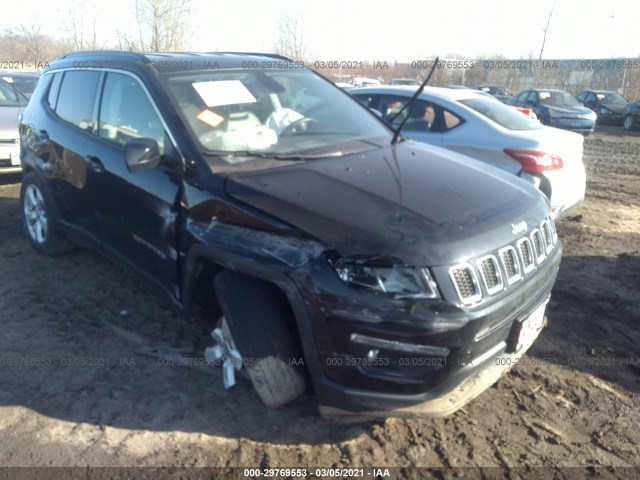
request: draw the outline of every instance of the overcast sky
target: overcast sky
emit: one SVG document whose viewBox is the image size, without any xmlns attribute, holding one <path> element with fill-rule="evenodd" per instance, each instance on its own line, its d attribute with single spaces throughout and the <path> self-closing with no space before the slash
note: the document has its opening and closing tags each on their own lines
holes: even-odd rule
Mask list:
<svg viewBox="0 0 640 480">
<path fill-rule="evenodd" d="M 272 51 L 278 37 L 278 20 L 283 12 L 298 18 L 303 32 L 304 45 L 310 58 L 321 60 L 392 60 L 407 61 L 439 55 L 457 54 L 470 58 L 500 54 L 508 58 L 538 57 L 543 39 L 543 31 L 554 0 L 452 0 L 432 2 L 425 0 L 394 0 L 381 2 L 340 0 L 229 0 L 192 0 L 193 12 L 192 16 L 193 34 L 190 41 L 191 51 Z M 548 59 L 634 57 L 640 56 L 640 30 L 638 26 L 640 3 L 636 0 L 556 0 L 548 31 L 543 57 Z M 64 37 L 63 18 L 69 18 L 69 9 L 80 0 L 20 0 L 12 4 L 12 9 L 5 8 L 0 19 L 1 31 L 19 24 L 42 26 L 42 33 Z M 116 31 L 135 30 L 130 2 L 126 0 L 83 0 L 89 5 L 87 19 L 94 15 L 98 18 L 99 41 L 116 43 Z"/>
</svg>

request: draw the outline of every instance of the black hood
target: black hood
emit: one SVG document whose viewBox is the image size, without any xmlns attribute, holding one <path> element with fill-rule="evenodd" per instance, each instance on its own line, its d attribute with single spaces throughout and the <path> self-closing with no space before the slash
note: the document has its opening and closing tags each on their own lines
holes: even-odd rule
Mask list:
<svg viewBox="0 0 640 480">
<path fill-rule="evenodd" d="M 407 141 L 361 154 L 316 160 L 275 169 L 229 175 L 226 185 L 228 195 L 272 215 L 301 229 L 345 256 L 376 255 L 395 258 L 408 265 L 446 265 L 499 247 L 513 241 L 512 225 L 526 221 L 530 229 L 548 214 L 547 202 L 538 190 L 519 178 L 472 159 L 435 147 Z"/>
</svg>

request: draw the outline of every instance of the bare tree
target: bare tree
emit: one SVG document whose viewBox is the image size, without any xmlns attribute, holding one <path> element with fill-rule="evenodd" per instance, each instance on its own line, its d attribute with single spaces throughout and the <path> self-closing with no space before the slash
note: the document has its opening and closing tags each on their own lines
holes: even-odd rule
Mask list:
<svg viewBox="0 0 640 480">
<path fill-rule="evenodd" d="M 293 16 L 288 13 L 282 13 L 278 24 L 279 34 L 278 42 L 275 47 L 276 53 L 283 55 L 296 61 L 303 61 L 306 55 L 306 51 L 303 40 L 303 35 L 298 20 L 298 16 Z"/>
<path fill-rule="evenodd" d="M 97 39 L 96 24 L 97 26 L 97 15 L 94 2 L 88 5 L 87 0 L 71 0 L 69 6 L 67 15 L 63 17 L 63 24 L 66 32 L 72 42 L 76 51 L 87 50 L 94 50 L 102 48 Z"/>
<path fill-rule="evenodd" d="M 71 48 L 67 41 L 57 39 L 41 33 L 41 28 L 34 25 L 20 25 L 6 30 L 0 36 L 0 58 L 8 58 L 23 62 L 31 67 L 40 68 Z"/>
<path fill-rule="evenodd" d="M 541 48 L 539 56 L 539 61 L 542 57 L 542 56 L 545 45 L 547 33 L 555 5 L 555 0 L 553 0 L 553 2 L 547 21 L 546 26 L 543 30 L 544 34 L 543 35 L 543 39 Z"/>
<path fill-rule="evenodd" d="M 163 52 L 178 51 L 186 51 L 191 35 L 189 31 L 189 20 L 191 0 L 136 0 L 134 5 L 135 11 L 135 17 L 138 24 L 137 39 L 118 30 L 119 45 L 120 49 Z"/>
</svg>

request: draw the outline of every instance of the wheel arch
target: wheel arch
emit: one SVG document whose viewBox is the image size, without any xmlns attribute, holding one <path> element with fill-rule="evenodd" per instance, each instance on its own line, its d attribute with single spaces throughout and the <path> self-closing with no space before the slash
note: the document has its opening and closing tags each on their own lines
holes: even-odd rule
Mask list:
<svg viewBox="0 0 640 480">
<path fill-rule="evenodd" d="M 298 343 L 305 358 L 305 366 L 312 376 L 314 371 L 321 368 L 320 358 L 316 348 L 304 296 L 294 281 L 285 273 L 251 259 L 227 252 L 218 251 L 201 244 L 192 246 L 187 255 L 183 272 L 183 290 L 182 294 L 184 310 L 188 316 L 202 298 L 206 298 L 209 303 L 208 307 L 216 309 L 218 314 L 222 312 L 215 298 L 213 280 L 218 273 L 227 270 L 252 277 L 271 284 L 277 288 L 291 313 L 291 326 L 294 330 L 294 337 Z M 211 301 L 215 301 L 215 305 L 211 305 Z"/>
</svg>

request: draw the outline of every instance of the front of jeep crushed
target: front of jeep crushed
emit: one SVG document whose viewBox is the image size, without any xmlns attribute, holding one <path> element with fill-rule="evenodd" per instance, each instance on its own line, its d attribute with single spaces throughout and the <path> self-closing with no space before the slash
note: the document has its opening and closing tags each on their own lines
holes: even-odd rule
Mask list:
<svg viewBox="0 0 640 480">
<path fill-rule="evenodd" d="M 227 192 L 234 198 L 292 224 L 331 247 L 292 274 L 304 296 L 323 375 L 312 378 L 321 408 L 326 415 L 402 416 L 442 416 L 454 412 L 491 385 L 529 348 L 543 326 L 545 308 L 557 274 L 562 250 L 546 200 L 528 184 L 475 161 L 434 148 L 403 141 L 400 145 L 357 155 L 252 174 L 232 174 L 227 181 Z"/>
<path fill-rule="evenodd" d="M 322 411 L 329 415 L 445 415 L 455 411 L 498 379 L 533 342 L 544 324 L 544 309 L 554 283 L 562 253 L 547 201 L 532 185 L 483 163 L 452 152 L 402 139 L 393 145 L 393 132 L 354 99 L 318 75 L 303 68 L 282 68 L 286 62 L 255 60 L 266 68 L 254 68 L 243 55 L 219 54 L 219 68 L 184 72 L 163 71 L 160 78 L 200 158 L 197 163 L 211 169 L 211 177 L 187 188 L 184 201 L 190 208 L 186 234 L 221 265 L 277 283 L 290 300 L 314 387 Z M 294 101 L 302 93 L 314 101 L 299 107 Z"/>
</svg>

